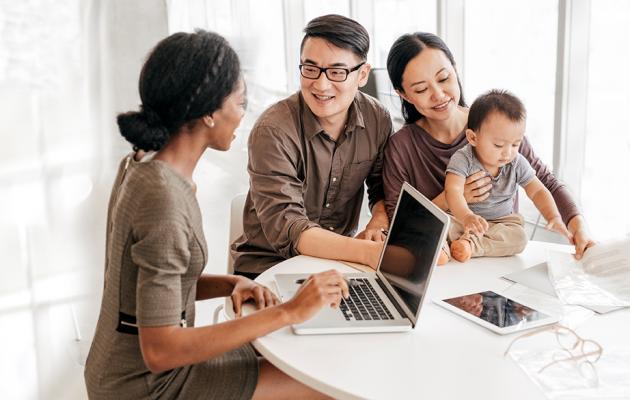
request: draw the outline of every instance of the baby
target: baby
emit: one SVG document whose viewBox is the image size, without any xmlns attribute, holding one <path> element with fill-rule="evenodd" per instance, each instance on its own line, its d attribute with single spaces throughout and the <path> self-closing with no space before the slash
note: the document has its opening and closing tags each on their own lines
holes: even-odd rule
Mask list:
<svg viewBox="0 0 630 400">
<path fill-rule="evenodd" d="M 453 258 L 461 262 L 467 261 L 470 257 L 489 256 L 507 256 L 522 252 L 528 241 L 524 228 L 522 215 L 514 214 L 514 197 L 520 184 L 548 223 L 547 227 L 569 238 L 569 233 L 562 220 L 551 194 L 536 176 L 530 164 L 518 150 L 525 133 L 525 108 L 519 99 L 507 91 L 493 90 L 476 99 L 470 108 L 466 136 L 469 143 L 455 153 L 448 164 L 445 185 L 446 200 L 453 216 L 452 227 L 449 233 L 450 251 Z M 480 202 L 468 204 L 464 196 L 464 186 L 466 177 L 480 170 L 484 171 L 492 178 L 492 188 L 488 197 Z"/>
</svg>

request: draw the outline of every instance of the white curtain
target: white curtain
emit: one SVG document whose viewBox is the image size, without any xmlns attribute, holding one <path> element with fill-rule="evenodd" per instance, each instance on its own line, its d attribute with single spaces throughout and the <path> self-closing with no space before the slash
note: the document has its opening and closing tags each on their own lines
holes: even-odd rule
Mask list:
<svg viewBox="0 0 630 400">
<path fill-rule="evenodd" d="M 108 158 L 115 152 L 127 147 L 120 141 L 115 124 L 115 114 L 137 106 L 137 81 L 140 68 L 148 50 L 168 33 L 165 1 L 83 0 L 45 0 L 17 1 L 1 0 L 0 5 L 0 127 L 3 144 L 0 148 L 0 179 L 27 172 L 32 175 L 44 170 L 74 162 L 91 163 Z"/>
<path fill-rule="evenodd" d="M 0 267 L 0 311 L 4 321 L 19 321 L 20 328 L 3 341 L 12 345 L 0 349 L 0 386 L 3 390 L 2 398 L 76 398 L 77 385 L 67 385 L 81 376 L 68 361 L 76 349 L 77 341 L 59 343 L 61 328 L 52 331 L 49 327 L 81 326 L 85 339 L 89 336 L 96 313 L 94 306 L 82 308 L 84 302 L 98 299 L 101 288 L 103 263 L 106 204 L 117 161 L 131 148 L 120 137 L 115 122 L 116 113 L 138 107 L 137 83 L 140 69 L 148 50 L 168 33 L 165 0 L 0 0 Z M 73 358 L 81 363 L 87 349 L 84 345 Z M 77 318 L 69 319 L 69 305 L 76 307 Z"/>
</svg>

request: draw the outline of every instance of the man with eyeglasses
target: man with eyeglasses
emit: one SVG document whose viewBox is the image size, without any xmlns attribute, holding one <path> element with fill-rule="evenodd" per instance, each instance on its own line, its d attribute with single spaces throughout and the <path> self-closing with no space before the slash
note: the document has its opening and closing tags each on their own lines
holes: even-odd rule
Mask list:
<svg viewBox="0 0 630 400">
<path fill-rule="evenodd" d="M 381 172 L 384 146 L 392 131 L 392 122 L 386 109 L 375 99 L 358 90 L 367 83 L 370 66 L 366 61 L 369 45 L 369 35 L 363 26 L 351 19 L 337 15 L 326 15 L 314 19 L 307 24 L 301 46 L 300 65 L 300 91 L 273 105 L 260 116 L 251 132 L 248 142 L 250 186 L 245 205 L 243 225 L 244 234 L 231 245 L 235 273 L 253 278 L 278 262 L 300 254 L 356 262 L 376 268 L 389 222 L 384 207 L 384 197 Z M 356 236 L 364 191 L 366 183 L 372 217 L 364 230 Z"/>
</svg>

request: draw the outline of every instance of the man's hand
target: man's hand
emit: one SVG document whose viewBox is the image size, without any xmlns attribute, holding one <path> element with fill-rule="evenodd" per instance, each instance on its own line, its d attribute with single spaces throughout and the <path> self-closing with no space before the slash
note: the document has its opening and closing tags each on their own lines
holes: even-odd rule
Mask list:
<svg viewBox="0 0 630 400">
<path fill-rule="evenodd" d="M 378 242 L 384 242 L 388 227 L 389 221 L 385 208 L 385 204 L 382 199 L 374 204 L 371 210 L 372 216 L 365 229 L 355 236 L 358 239 L 363 239 Z"/>
<path fill-rule="evenodd" d="M 358 234 L 356 236 L 357 239 L 362 239 L 369 240 L 377 242 L 383 242 L 385 239 L 386 233 L 385 235 L 386 230 L 383 228 L 370 228 L 366 227 L 366 229 L 362 231 Z"/>
</svg>

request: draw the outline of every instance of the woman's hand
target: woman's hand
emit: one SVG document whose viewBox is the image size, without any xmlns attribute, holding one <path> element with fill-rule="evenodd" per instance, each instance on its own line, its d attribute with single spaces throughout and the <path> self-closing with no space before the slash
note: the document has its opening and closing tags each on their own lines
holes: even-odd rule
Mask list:
<svg viewBox="0 0 630 400">
<path fill-rule="evenodd" d="M 464 195 L 465 199 L 468 204 L 480 202 L 488 198 L 490 191 L 492 188 L 491 178 L 487 175 L 485 171 L 479 171 L 466 178 L 464 186 Z"/>
<path fill-rule="evenodd" d="M 489 225 L 487 221 L 482 217 L 473 213 L 469 214 L 463 219 L 462 223 L 465 232 L 471 232 L 479 236 L 482 236 L 489 229 Z"/>
<path fill-rule="evenodd" d="M 245 277 L 237 277 L 239 278 L 231 294 L 231 298 L 233 303 L 234 312 L 237 318 L 241 316 L 242 304 L 248 300 L 253 299 L 256 305 L 257 309 L 262 309 L 280 304 L 280 300 L 267 288 Z"/>
<path fill-rule="evenodd" d="M 583 257 L 584 252 L 589 248 L 595 245 L 597 243 L 592 239 L 591 239 L 586 227 L 584 219 L 581 215 L 577 215 L 570 220 L 567 227 L 572 236 L 572 243 L 575 247 L 575 258 L 579 260 Z"/>
<path fill-rule="evenodd" d="M 291 324 L 295 324 L 303 322 L 311 318 L 324 306 L 338 307 L 342 297 L 346 299 L 349 295 L 348 286 L 342 274 L 334 269 L 310 276 L 301 286 L 292 299 L 282 305 L 287 310 Z"/>
</svg>

